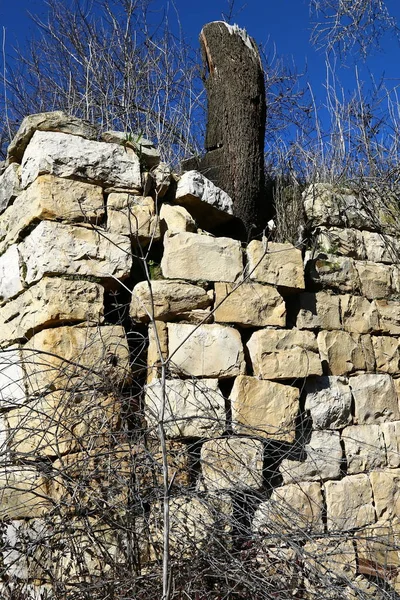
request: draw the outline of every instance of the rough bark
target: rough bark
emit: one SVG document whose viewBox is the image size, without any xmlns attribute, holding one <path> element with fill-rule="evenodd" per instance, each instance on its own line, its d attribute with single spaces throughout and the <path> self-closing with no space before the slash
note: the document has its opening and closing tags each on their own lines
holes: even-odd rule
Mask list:
<svg viewBox="0 0 400 600">
<path fill-rule="evenodd" d="M 254 40 L 236 26 L 231 26 L 223 22 L 213 22 L 205 25 L 200 35 L 203 61 L 208 73 L 206 84 L 208 103 L 208 117 L 206 135 L 206 155 L 200 162 L 200 170 L 217 185 L 226 191 L 234 200 L 234 214 L 243 222 L 247 239 L 259 233 L 268 211 L 265 203 L 264 158 L 264 147 L 266 108 L 264 80 L 260 56 Z"/>
</svg>

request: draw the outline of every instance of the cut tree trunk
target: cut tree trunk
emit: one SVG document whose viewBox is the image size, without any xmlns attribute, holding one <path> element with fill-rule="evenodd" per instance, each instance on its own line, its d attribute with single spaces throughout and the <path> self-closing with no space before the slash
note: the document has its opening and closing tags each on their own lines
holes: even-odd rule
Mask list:
<svg viewBox="0 0 400 600">
<path fill-rule="evenodd" d="M 245 31 L 222 22 L 213 22 L 204 26 L 200 35 L 203 59 L 207 72 L 206 85 L 208 105 L 208 114 L 206 134 L 206 154 L 200 162 L 200 170 L 210 179 L 230 195 L 234 204 L 234 214 L 244 223 L 245 235 L 249 240 L 261 231 L 268 213 L 265 196 L 264 157 L 264 147 L 266 108 L 264 77 L 259 52 L 253 39 L 249 37 Z"/>
</svg>

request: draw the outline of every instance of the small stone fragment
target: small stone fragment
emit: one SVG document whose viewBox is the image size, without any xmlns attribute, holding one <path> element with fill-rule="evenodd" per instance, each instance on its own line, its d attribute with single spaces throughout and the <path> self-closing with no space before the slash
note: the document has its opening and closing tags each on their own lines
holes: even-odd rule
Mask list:
<svg viewBox="0 0 400 600">
<path fill-rule="evenodd" d="M 188 211 L 182 206 L 178 206 L 162 203 L 160 210 L 160 227 L 162 232 L 168 231 L 169 233 L 174 234 L 182 232 L 196 232 L 197 228 L 194 220 Z"/>
</svg>

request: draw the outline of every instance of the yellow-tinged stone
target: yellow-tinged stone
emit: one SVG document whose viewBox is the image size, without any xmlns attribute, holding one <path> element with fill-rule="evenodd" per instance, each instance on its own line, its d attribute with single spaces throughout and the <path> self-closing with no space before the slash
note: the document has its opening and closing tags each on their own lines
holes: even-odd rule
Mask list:
<svg viewBox="0 0 400 600">
<path fill-rule="evenodd" d="M 380 470 L 372 471 L 369 475 L 373 492 L 376 511 L 378 519 L 383 520 L 388 520 L 394 517 L 400 518 L 400 469 L 392 469 L 388 470 Z"/>
<path fill-rule="evenodd" d="M 147 365 L 147 383 L 150 383 L 161 375 L 161 364 L 163 360 L 167 359 L 168 353 L 168 333 L 167 324 L 161 321 L 155 321 L 149 324 L 148 331 Z"/>
<path fill-rule="evenodd" d="M 363 335 L 353 334 L 343 331 L 321 331 L 318 335 L 318 343 L 321 360 L 326 363 L 327 370 L 330 375 L 346 375 L 354 371 L 372 371 L 375 365 L 375 361 L 372 343 L 370 335 Z"/>
<path fill-rule="evenodd" d="M 47 481 L 39 473 L 36 469 L 26 466 L 12 466 L 8 465 L 3 467 L 0 473 L 0 517 L 2 520 L 15 519 L 34 518 L 39 517 L 50 511 L 53 506 L 48 494 L 48 488 Z"/>
<path fill-rule="evenodd" d="M 159 239 L 160 233 L 158 218 L 156 216 L 154 200 L 150 197 L 146 197 L 138 196 L 126 193 L 112 193 L 108 195 L 107 206 L 107 231 L 121 235 L 127 235 L 140 243 L 149 241 L 153 239 Z"/>
<path fill-rule="evenodd" d="M 305 289 L 303 263 L 301 251 L 290 244 L 286 244 L 270 242 L 266 246 L 260 241 L 252 240 L 247 248 L 248 268 L 250 279 L 261 282 L 293 289 Z"/>
<path fill-rule="evenodd" d="M 215 285 L 215 308 L 214 317 L 216 322 L 229 323 L 234 323 L 243 326 L 248 326 L 261 327 L 268 326 L 285 327 L 286 321 L 286 307 L 283 298 L 274 287 L 260 284 L 255 282 L 251 283 L 236 284 L 217 282 Z"/>
<path fill-rule="evenodd" d="M 324 486 L 327 509 L 327 526 L 329 531 L 345 531 L 359 527 L 363 527 L 372 523 L 376 520 L 375 510 L 373 505 L 372 488 L 367 474 L 349 475 L 338 481 L 327 481 Z"/>
<path fill-rule="evenodd" d="M 329 538 L 321 538 L 308 542 L 304 546 L 304 561 L 306 569 L 315 576 L 344 579 L 354 579 L 357 569 L 356 556 L 352 540 Z"/>
</svg>

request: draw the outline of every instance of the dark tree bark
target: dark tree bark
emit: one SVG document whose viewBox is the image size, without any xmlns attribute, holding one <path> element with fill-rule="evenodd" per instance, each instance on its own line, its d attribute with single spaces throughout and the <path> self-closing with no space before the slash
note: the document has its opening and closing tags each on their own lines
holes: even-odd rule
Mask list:
<svg viewBox="0 0 400 600">
<path fill-rule="evenodd" d="M 266 107 L 264 79 L 260 56 L 255 42 L 244 31 L 223 22 L 212 22 L 203 27 L 200 37 L 204 65 L 208 73 L 206 84 L 208 104 L 208 116 L 206 134 L 206 155 L 200 162 L 200 170 L 217 185 L 223 189 L 232 197 L 234 204 L 234 214 L 243 222 L 247 238 L 253 237 L 261 230 L 268 212 L 265 197 L 264 162 L 264 147 Z"/>
</svg>

